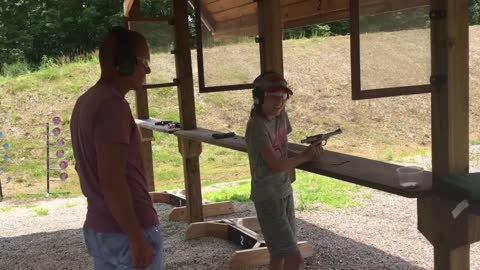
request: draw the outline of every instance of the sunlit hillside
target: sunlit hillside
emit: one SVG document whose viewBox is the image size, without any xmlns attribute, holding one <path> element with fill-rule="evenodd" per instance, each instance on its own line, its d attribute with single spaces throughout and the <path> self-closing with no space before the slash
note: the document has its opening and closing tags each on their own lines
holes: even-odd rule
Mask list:
<svg viewBox="0 0 480 270">
<path fill-rule="evenodd" d="M 291 139 L 298 142 L 303 136 L 326 132 L 340 127 L 345 131 L 342 135 L 332 138 L 327 145 L 326 149 L 382 160 L 399 160 L 407 156 L 422 154 L 430 151 L 430 94 L 356 101 L 351 100 L 349 36 L 324 38 L 290 40 L 283 42 L 285 75 L 295 93 L 286 106 L 294 129 Z M 13 176 L 13 181 L 5 185 L 5 174 L 0 176 L 4 195 L 45 192 L 46 123 L 54 116 L 60 116 L 62 120 L 62 135 L 69 141 L 69 117 L 76 98 L 96 82 L 99 76 L 98 62 L 90 60 L 62 64 L 46 63 L 40 71 L 13 78 L 0 78 L 0 129 L 5 137 L 0 142 L 9 141 L 9 161 L 5 162 L 7 174 Z M 427 83 L 429 74 L 429 33 L 413 30 L 399 33 L 384 33 L 370 34 L 362 40 L 362 81 L 366 87 L 381 87 Z M 207 85 L 236 84 L 250 82 L 259 73 L 258 44 L 252 42 L 205 49 L 205 76 Z M 251 92 L 247 90 L 210 94 L 199 94 L 196 88 L 197 126 L 243 134 L 252 104 Z M 206 183 L 228 181 L 249 178 L 249 173 L 245 154 L 212 146 L 204 145 L 201 161 L 202 180 Z M 161 189 L 183 186 L 183 173 L 176 139 L 173 135 L 155 134 L 154 151 L 156 188 Z M 470 138 L 473 144 L 480 141 L 480 27 L 472 26 L 470 32 Z M 148 90 L 151 116 L 165 120 L 178 120 L 178 98 L 174 88 Z M 153 54 L 152 59 L 152 75 L 147 79 L 152 83 L 171 81 L 175 76 L 175 66 L 172 54 Z M 68 170 L 70 177 L 67 181 L 52 183 L 52 190 L 79 192 L 78 182 L 73 167 L 73 153 L 67 148 L 66 155 L 70 162 Z M 135 111 L 134 95 L 130 93 L 128 98 Z M 192 50 L 192 57 L 196 74 L 196 53 Z"/>
</svg>

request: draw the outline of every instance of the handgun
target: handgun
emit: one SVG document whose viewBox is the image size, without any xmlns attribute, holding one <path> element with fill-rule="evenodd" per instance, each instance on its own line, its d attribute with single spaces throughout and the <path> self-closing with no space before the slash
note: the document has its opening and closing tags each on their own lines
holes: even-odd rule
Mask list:
<svg viewBox="0 0 480 270">
<path fill-rule="evenodd" d="M 328 139 L 331 137 L 342 133 L 342 131 L 340 128 L 336 130 L 328 133 L 313 135 L 315 136 L 307 136 L 306 139 L 301 140 L 301 143 L 305 143 L 310 144 L 320 141 L 322 141 L 322 146 L 326 145 Z"/>
</svg>

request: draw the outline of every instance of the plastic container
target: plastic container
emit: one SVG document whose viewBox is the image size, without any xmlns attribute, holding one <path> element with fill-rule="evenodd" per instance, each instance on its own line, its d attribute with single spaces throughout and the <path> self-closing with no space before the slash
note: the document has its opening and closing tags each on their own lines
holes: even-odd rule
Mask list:
<svg viewBox="0 0 480 270">
<path fill-rule="evenodd" d="M 423 183 L 423 175 L 424 169 L 420 167 L 414 166 L 406 166 L 404 167 L 400 167 L 396 169 L 398 175 L 399 181 L 400 186 L 411 189 L 412 188 L 416 188 L 422 185 Z"/>
</svg>

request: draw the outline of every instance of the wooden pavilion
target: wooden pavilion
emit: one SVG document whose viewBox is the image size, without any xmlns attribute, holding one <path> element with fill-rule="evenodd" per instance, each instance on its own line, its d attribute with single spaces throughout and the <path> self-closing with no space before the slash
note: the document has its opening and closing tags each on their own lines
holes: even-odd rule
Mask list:
<svg viewBox="0 0 480 270">
<path fill-rule="evenodd" d="M 451 210 L 459 201 L 440 191 L 441 179 L 453 173 L 468 173 L 469 133 L 469 95 L 468 0 L 248 0 L 172 0 L 172 17 L 146 18 L 141 15 L 139 0 L 124 0 L 124 14 L 128 26 L 135 21 L 168 21 L 174 27 L 174 50 L 177 78 L 170 83 L 146 86 L 146 88 L 177 86 L 181 128 L 173 133 L 178 137 L 178 147 L 183 159 L 187 219 L 191 223 L 204 221 L 204 208 L 202 201 L 199 162 L 203 142 L 246 152 L 245 144 L 241 137 L 217 140 L 210 137 L 215 131 L 197 127 L 195 111 L 194 83 L 190 45 L 188 7 L 194 7 L 197 21 L 196 35 L 201 36 L 201 23 L 216 37 L 256 34 L 260 49 L 261 71 L 276 71 L 283 74 L 282 35 L 284 29 L 340 20 L 351 19 L 352 100 L 424 93 L 431 93 L 432 171 L 424 174 L 425 181 L 433 181 L 433 186 L 414 189 L 405 189 L 398 185 L 396 170 L 399 166 L 331 151 L 326 151 L 323 161 L 318 164 L 307 163 L 297 168 L 406 197 L 417 199 L 418 217 L 418 229 L 434 247 L 434 265 L 436 270 L 451 269 L 470 269 L 470 244 L 480 240 L 480 218 L 467 210 L 456 219 L 452 217 Z M 429 7 L 431 38 L 431 80 L 423 85 L 411 85 L 389 88 L 362 90 L 360 79 L 359 34 L 359 18 L 366 15 L 389 12 L 422 6 Z M 136 96 L 138 124 L 142 128 L 144 156 L 149 177 L 149 191 L 154 191 L 151 141 L 153 130 L 166 131 L 153 124 L 154 120 L 149 117 L 148 99 L 145 91 L 138 91 Z M 206 87 L 203 80 L 201 40 L 197 40 L 200 92 L 207 92 L 249 89 L 251 84 Z M 219 223 L 213 229 L 202 222 L 204 234 L 222 234 Z M 291 148 L 300 151 L 306 146 L 290 144 Z M 333 164 L 339 161 L 349 161 L 340 166 Z"/>
</svg>

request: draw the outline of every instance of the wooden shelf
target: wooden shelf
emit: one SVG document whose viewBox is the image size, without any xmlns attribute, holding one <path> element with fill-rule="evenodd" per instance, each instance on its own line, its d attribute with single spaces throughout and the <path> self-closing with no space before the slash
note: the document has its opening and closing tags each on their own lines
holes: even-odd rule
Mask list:
<svg viewBox="0 0 480 270">
<path fill-rule="evenodd" d="M 148 118 L 150 119 L 135 119 L 136 124 L 141 127 L 144 128 L 148 129 L 165 133 L 170 133 L 170 134 L 176 131 L 180 130 L 180 128 L 169 128 L 166 126 L 159 125 L 155 125 L 155 121 L 156 122 L 162 121 L 161 120 L 153 118 Z"/>
<path fill-rule="evenodd" d="M 182 137 L 192 140 L 211 144 L 228 148 L 239 151 L 246 152 L 246 145 L 243 136 L 237 136 L 229 138 L 219 139 L 212 138 L 212 134 L 220 132 L 218 131 L 209 130 L 201 128 L 196 129 L 188 130 L 180 130 L 173 133 L 177 136 Z"/>
<path fill-rule="evenodd" d="M 297 168 L 314 173 L 334 178 L 390 193 L 410 198 L 416 198 L 426 196 L 431 193 L 431 187 L 427 186 L 411 189 L 404 188 L 399 185 L 396 169 L 402 166 L 389 163 L 363 158 L 326 150 L 320 161 L 314 161 L 303 164 Z M 175 132 L 174 135 L 197 141 L 224 147 L 235 150 L 246 152 L 246 146 L 244 137 L 238 136 L 222 139 L 214 139 L 211 134 L 219 132 L 200 128 L 190 130 L 180 130 Z M 289 150 L 296 152 L 302 152 L 307 146 L 304 145 L 289 143 Z M 423 183 L 432 183 L 432 173 L 428 171 L 424 171 L 423 178 Z"/>
</svg>

